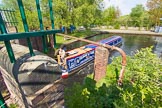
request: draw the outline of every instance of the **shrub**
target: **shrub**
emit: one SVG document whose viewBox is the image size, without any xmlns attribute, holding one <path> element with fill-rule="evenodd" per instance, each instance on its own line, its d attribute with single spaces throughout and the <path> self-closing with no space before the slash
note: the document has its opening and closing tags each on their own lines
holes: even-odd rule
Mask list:
<svg viewBox="0 0 162 108">
<path fill-rule="evenodd" d="M 114 25 L 114 29 L 120 29 L 120 24 L 119 23 L 115 23 Z"/>
<path fill-rule="evenodd" d="M 140 49 L 142 50 L 137 52 L 133 57 L 127 57 L 127 65 L 123 84 L 122 88 L 117 85 L 117 79 L 118 73 L 121 68 L 120 61 L 121 63 L 121 58 L 119 57 L 115 58 L 112 64 L 109 65 L 108 70 L 106 77 L 99 82 L 97 83 L 91 78 L 93 77 L 87 77 L 85 80 L 83 85 L 78 84 L 74 84 L 73 88 L 67 89 L 66 88 L 65 95 L 65 103 L 68 108 L 122 108 L 137 108 L 141 107 L 146 108 L 157 108 L 162 106 L 162 62 L 156 55 L 152 53 L 152 48 L 148 48 L 144 49 Z"/>
<path fill-rule="evenodd" d="M 9 108 L 18 108 L 18 105 L 16 104 L 11 104 L 10 103 Z"/>
</svg>

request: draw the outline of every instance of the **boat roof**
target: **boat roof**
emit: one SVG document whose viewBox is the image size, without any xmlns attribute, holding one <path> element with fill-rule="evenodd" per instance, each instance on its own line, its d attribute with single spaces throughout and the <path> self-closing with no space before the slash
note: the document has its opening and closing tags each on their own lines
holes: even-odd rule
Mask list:
<svg viewBox="0 0 162 108">
<path fill-rule="evenodd" d="M 86 48 L 83 46 L 84 47 L 80 47 L 73 50 L 66 52 L 69 54 L 71 54 L 65 58 L 67 59 L 71 58 L 69 59 L 74 58 L 76 58 L 74 57 L 79 56 L 83 54 L 92 50 L 94 49 L 90 48 Z"/>
<path fill-rule="evenodd" d="M 98 41 L 103 44 L 105 43 L 109 43 L 108 42 L 113 40 L 114 39 L 121 38 L 121 36 L 111 36 L 111 37 Z"/>
<path fill-rule="evenodd" d="M 115 39 L 121 38 L 121 36 L 112 36 L 110 37 L 99 41 L 99 43 L 105 44 L 110 42 L 114 40 Z M 88 48 L 92 48 L 92 49 L 97 47 L 98 46 L 93 44 L 89 44 L 84 47 Z"/>
<path fill-rule="evenodd" d="M 85 45 L 85 46 L 74 49 L 67 52 L 67 54 L 70 54 L 65 58 L 67 59 L 71 58 L 75 58 L 75 57 L 83 54 L 89 51 L 93 50 L 98 46 L 93 44 L 87 44 L 89 45 Z M 111 37 L 98 41 L 98 42 L 103 44 L 106 43 L 110 42 L 116 39 L 121 38 L 121 36 L 111 36 Z"/>
</svg>

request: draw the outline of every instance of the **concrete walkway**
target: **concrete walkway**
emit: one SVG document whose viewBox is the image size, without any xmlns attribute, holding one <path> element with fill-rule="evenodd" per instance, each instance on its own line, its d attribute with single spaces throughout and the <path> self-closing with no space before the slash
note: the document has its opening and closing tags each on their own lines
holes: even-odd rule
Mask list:
<svg viewBox="0 0 162 108">
<path fill-rule="evenodd" d="M 142 31 L 134 30 L 126 30 L 112 29 L 92 29 L 94 30 L 103 32 L 107 32 L 115 34 L 125 34 L 138 35 L 143 35 L 156 36 L 162 36 L 162 33 L 157 33 L 149 31 L 145 31 L 141 30 Z"/>
</svg>

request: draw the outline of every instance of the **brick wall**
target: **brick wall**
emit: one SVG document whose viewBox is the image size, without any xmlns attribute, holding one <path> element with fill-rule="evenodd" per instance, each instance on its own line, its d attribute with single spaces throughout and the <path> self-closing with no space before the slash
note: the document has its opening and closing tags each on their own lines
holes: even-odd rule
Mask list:
<svg viewBox="0 0 162 108">
<path fill-rule="evenodd" d="M 94 63 L 95 67 L 94 79 L 97 81 L 101 80 L 102 78 L 106 76 L 106 71 L 107 67 L 108 59 L 109 54 L 108 49 L 107 49 L 103 47 L 97 47 L 95 51 L 95 63 L 94 61 L 95 65 Z"/>
</svg>

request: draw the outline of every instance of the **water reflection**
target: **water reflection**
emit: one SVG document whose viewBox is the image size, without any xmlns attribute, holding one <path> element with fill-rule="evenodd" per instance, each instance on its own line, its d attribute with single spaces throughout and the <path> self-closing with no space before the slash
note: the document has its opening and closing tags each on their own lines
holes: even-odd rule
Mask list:
<svg viewBox="0 0 162 108">
<path fill-rule="evenodd" d="M 137 50 L 141 50 L 139 49 L 148 47 L 153 46 L 153 53 L 157 54 L 159 57 L 162 52 L 162 37 L 148 36 L 141 36 L 137 35 L 139 36 L 133 35 L 119 35 L 123 37 L 123 42 L 121 46 L 119 47 L 121 48 L 125 51 L 127 55 L 131 55 Z M 104 35 L 100 35 L 89 38 L 89 40 L 92 40 L 97 42 L 98 41 L 102 39 L 104 39 L 108 37 L 112 36 L 112 34 L 102 34 Z M 67 47 L 68 51 L 69 50 L 82 46 L 88 44 L 84 42 L 79 42 L 81 41 L 74 43 L 68 46 Z M 114 53 L 110 55 L 117 56 L 120 54 L 116 52 L 112 52 Z"/>
</svg>

